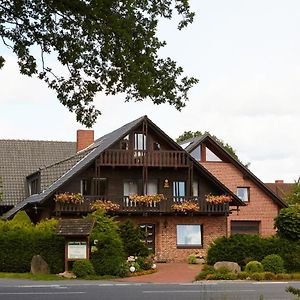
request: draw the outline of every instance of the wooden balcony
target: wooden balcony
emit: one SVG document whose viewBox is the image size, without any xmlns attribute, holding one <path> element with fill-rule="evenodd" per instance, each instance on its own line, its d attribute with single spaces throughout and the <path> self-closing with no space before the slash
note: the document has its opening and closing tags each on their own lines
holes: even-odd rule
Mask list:
<svg viewBox="0 0 300 300">
<path fill-rule="evenodd" d="M 160 150 L 156 151 L 138 150 L 108 150 L 103 152 L 97 160 L 97 165 L 110 166 L 138 166 L 161 167 L 188 167 L 188 158 L 186 152 L 182 151 L 166 151 Z"/>
<path fill-rule="evenodd" d="M 142 203 L 133 201 L 128 198 L 130 197 L 124 197 L 120 199 L 108 199 L 106 196 L 104 200 L 109 200 L 119 205 L 120 209 L 114 213 L 118 214 L 131 213 L 141 214 L 145 213 L 174 214 L 185 214 L 181 212 L 177 212 L 172 209 L 172 204 L 181 204 L 183 201 L 188 200 L 198 204 L 200 210 L 192 213 L 195 214 L 225 214 L 229 212 L 229 204 L 209 204 L 206 200 L 195 197 L 176 198 L 176 197 L 163 200 L 159 202 Z M 99 199 L 103 201 L 104 197 L 100 196 L 86 196 L 83 204 L 78 205 L 74 204 L 68 204 L 57 202 L 55 204 L 55 211 L 57 215 L 64 214 L 82 214 L 87 213 L 91 211 L 90 207 L 93 202 Z"/>
</svg>

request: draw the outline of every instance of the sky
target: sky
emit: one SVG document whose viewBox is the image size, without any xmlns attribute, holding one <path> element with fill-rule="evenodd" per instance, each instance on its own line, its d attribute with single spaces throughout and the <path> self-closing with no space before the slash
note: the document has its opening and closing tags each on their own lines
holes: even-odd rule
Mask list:
<svg viewBox="0 0 300 300">
<path fill-rule="evenodd" d="M 124 103 L 125 95 L 109 96 L 98 94 L 95 99 L 95 105 L 102 112 L 93 128 L 95 132 L 95 137 L 99 137 L 141 116 L 146 115 L 163 130 L 174 139 L 185 131 L 191 130 L 209 131 L 232 146 L 241 160 L 246 163 L 251 162 L 250 170 L 264 182 L 272 182 L 278 179 L 293 183 L 300 175 L 300 38 L 300 0 L 191 0 L 191 9 L 196 12 L 195 22 L 181 31 L 177 30 L 176 18 L 172 21 L 164 21 L 160 23 L 158 36 L 166 41 L 167 45 L 160 53 L 162 57 L 169 56 L 184 68 L 185 74 L 199 79 L 199 83 L 190 91 L 188 104 L 180 113 L 167 104 L 158 106 L 149 101 Z M 0 139 L 60 140 L 75 141 L 77 129 L 85 129 L 82 125 L 76 122 L 75 116 L 59 103 L 54 92 L 48 89 L 42 81 L 19 75 L 15 56 L 6 50 L 0 41 L 0 53 L 6 58 L 6 65 L 0 72 Z"/>
</svg>

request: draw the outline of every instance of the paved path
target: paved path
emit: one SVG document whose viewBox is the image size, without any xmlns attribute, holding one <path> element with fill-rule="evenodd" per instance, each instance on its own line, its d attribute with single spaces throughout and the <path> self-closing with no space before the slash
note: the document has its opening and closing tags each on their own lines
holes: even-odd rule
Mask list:
<svg viewBox="0 0 300 300">
<path fill-rule="evenodd" d="M 157 265 L 158 272 L 152 274 L 135 277 L 124 278 L 122 279 L 118 279 L 118 281 L 126 282 L 149 283 L 190 283 L 194 281 L 195 277 L 202 269 L 202 265 L 198 264 L 193 265 L 186 263 L 162 263 Z"/>
</svg>

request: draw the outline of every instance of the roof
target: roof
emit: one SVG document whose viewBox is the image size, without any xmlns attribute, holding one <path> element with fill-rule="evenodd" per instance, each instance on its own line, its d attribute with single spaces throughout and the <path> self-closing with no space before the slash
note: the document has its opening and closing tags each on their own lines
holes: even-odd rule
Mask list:
<svg viewBox="0 0 300 300">
<path fill-rule="evenodd" d="M 95 221 L 94 219 L 90 219 L 86 218 L 84 219 L 63 219 L 59 220 L 58 226 L 56 231 L 57 235 L 68 236 L 89 236 L 93 228 Z"/>
<path fill-rule="evenodd" d="M 98 139 L 89 147 L 85 151 L 81 152 L 74 156 L 73 165 L 66 164 L 67 159 L 58 163 L 48 168 L 50 174 L 49 177 L 53 178 L 56 176 L 50 173 L 56 170 L 57 167 L 60 171 L 55 174 L 58 176 L 59 172 L 63 172 L 63 174 L 43 190 L 40 194 L 31 196 L 19 203 L 12 209 L 2 216 L 5 218 L 10 218 L 18 211 L 25 208 L 28 205 L 34 205 L 40 203 L 42 203 L 54 194 L 56 190 L 71 179 L 75 175 L 88 166 L 103 152 L 119 140 L 128 134 L 132 130 L 140 125 L 145 120 L 164 136 L 168 142 L 172 144 L 175 148 L 180 150 L 182 148 L 175 142 L 150 120 L 149 120 L 147 116 L 143 116 Z M 229 194 L 233 197 L 235 204 L 233 205 L 244 205 L 244 203 L 225 186 L 202 166 L 199 164 L 190 156 L 191 160 L 193 160 L 197 168 L 201 170 L 204 175 L 209 178 L 225 192 Z M 43 170 L 41 170 L 41 174 L 43 174 Z M 51 182 L 51 180 L 47 183 Z"/>
<path fill-rule="evenodd" d="M 1 201 L 1 205 L 15 205 L 26 197 L 26 176 L 46 166 L 62 160 L 76 153 L 76 142 L 46 141 L 18 140 L 0 140 L 0 177 L 2 178 L 3 186 L 3 201 Z"/>
<path fill-rule="evenodd" d="M 276 183 L 276 182 L 274 183 L 265 183 L 265 184 L 269 189 L 273 191 L 273 193 L 277 195 L 280 198 L 284 200 L 285 196 L 290 193 L 291 193 L 293 189 L 294 183 L 288 183 L 280 182 Z"/>
<path fill-rule="evenodd" d="M 233 164 L 245 175 L 249 177 L 252 181 L 256 183 L 258 187 L 259 187 L 267 194 L 271 197 L 273 201 L 281 207 L 287 207 L 287 205 L 284 200 L 265 184 L 257 177 L 245 166 L 238 160 L 234 157 L 219 143 L 208 133 L 205 133 L 204 135 L 189 139 L 180 143 L 182 145 L 189 142 L 190 144 L 185 147 L 186 152 L 191 152 L 195 147 L 204 142 L 210 141 L 208 142 L 212 143 L 221 153 L 223 157 L 224 156 Z"/>
</svg>

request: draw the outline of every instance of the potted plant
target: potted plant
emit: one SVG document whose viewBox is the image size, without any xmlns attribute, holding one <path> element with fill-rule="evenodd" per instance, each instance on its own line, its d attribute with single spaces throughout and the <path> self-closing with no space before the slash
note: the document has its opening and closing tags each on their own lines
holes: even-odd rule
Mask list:
<svg viewBox="0 0 300 300">
<path fill-rule="evenodd" d="M 195 202 L 190 200 L 185 200 L 181 203 L 172 204 L 171 209 L 177 212 L 181 212 L 186 213 L 196 212 L 199 211 L 200 208 L 198 203 Z"/>
<path fill-rule="evenodd" d="M 104 210 L 104 211 L 109 212 L 118 211 L 120 209 L 120 205 L 112 202 L 108 200 L 96 200 L 95 202 L 90 205 L 92 211 L 99 209 Z"/>
<path fill-rule="evenodd" d="M 160 201 L 165 199 L 163 194 L 156 194 L 152 195 L 130 195 L 129 198 L 132 201 L 134 201 L 138 203 L 142 203 L 146 204 L 156 202 L 154 203 L 160 202 Z"/>
<path fill-rule="evenodd" d="M 224 195 L 216 195 L 208 194 L 210 195 L 206 195 L 206 201 L 210 204 L 223 204 L 228 203 L 232 200 L 231 196 L 226 195 L 222 194 Z"/>
<path fill-rule="evenodd" d="M 82 194 L 78 193 L 69 193 L 65 192 L 67 193 L 62 193 L 56 194 L 54 198 L 55 202 L 57 202 L 65 204 L 72 204 L 79 205 L 83 203 L 84 202 L 84 198 L 83 198 Z"/>
</svg>

